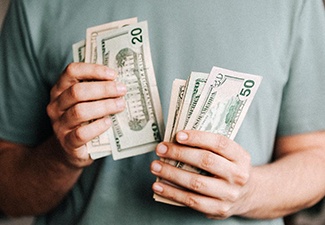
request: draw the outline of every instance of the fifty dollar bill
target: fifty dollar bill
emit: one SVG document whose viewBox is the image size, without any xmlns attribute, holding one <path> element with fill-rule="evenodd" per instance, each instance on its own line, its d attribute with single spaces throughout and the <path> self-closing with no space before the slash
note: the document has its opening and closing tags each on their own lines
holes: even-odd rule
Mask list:
<svg viewBox="0 0 325 225">
<path fill-rule="evenodd" d="M 185 97 L 182 97 L 183 100 L 181 112 L 176 113 L 179 115 L 176 130 L 172 132 L 174 136 L 180 130 L 185 129 L 206 131 L 223 135 L 231 139 L 234 139 L 242 123 L 250 105 L 254 97 L 261 82 L 262 77 L 245 73 L 241 73 L 217 67 L 213 67 L 208 77 L 204 74 L 192 74 L 187 84 Z M 205 175 L 209 175 L 206 172 L 192 166 L 179 162 L 168 160 L 167 162 L 179 168 Z M 155 195 L 154 200 L 170 204 L 181 205 L 177 203 L 159 196 Z M 173 140 L 172 136 L 169 140 Z M 202 89 L 202 83 L 204 86 Z M 170 104 L 176 104 L 172 102 Z"/>
</svg>

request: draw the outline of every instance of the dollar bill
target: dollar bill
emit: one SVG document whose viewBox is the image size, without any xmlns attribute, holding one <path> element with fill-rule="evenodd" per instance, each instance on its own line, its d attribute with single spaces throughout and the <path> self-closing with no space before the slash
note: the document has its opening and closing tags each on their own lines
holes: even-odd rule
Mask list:
<svg viewBox="0 0 325 225">
<path fill-rule="evenodd" d="M 165 132 L 165 136 L 164 141 L 174 142 L 176 133 L 181 130 L 185 129 L 186 125 L 192 114 L 194 110 L 200 96 L 209 74 L 205 73 L 196 72 L 192 72 L 187 81 L 183 80 L 175 80 L 173 84 L 172 93 L 172 97 L 170 103 L 167 123 Z M 173 160 L 165 159 L 164 161 L 175 166 L 179 163 Z M 171 117 L 172 121 L 171 123 L 169 119 Z"/>
<path fill-rule="evenodd" d="M 177 123 L 181 110 L 186 84 L 186 80 L 177 79 L 173 81 L 172 90 L 170 100 L 168 115 L 166 128 L 165 130 L 164 141 L 169 142 L 171 142 L 173 137 L 174 137 L 174 133 L 176 129 Z M 177 204 L 177 203 L 162 197 L 156 194 L 154 194 L 153 199 L 154 197 L 155 201 L 162 202 L 170 204 Z M 165 182 L 170 184 L 173 185 L 167 181 L 157 178 L 157 181 Z M 172 160 L 165 159 L 161 159 L 161 160 L 169 163 Z M 181 206 L 180 203 L 179 206 Z"/>
<path fill-rule="evenodd" d="M 88 152 L 89 153 L 91 158 L 95 160 L 96 159 L 111 155 L 112 153 L 110 142 L 108 135 L 108 131 L 105 131 L 105 132 L 98 136 L 93 139 L 86 144 Z"/>
<path fill-rule="evenodd" d="M 205 85 L 209 74 L 207 73 L 196 72 L 192 72 L 187 82 L 185 96 L 183 101 L 180 115 L 178 119 L 178 123 L 176 128 L 174 134 L 179 131 L 185 129 L 186 126 L 191 116 L 195 109 L 202 92 L 203 89 Z"/>
<path fill-rule="evenodd" d="M 164 141 L 170 142 L 174 136 L 174 133 L 176 129 L 178 123 L 178 119 L 181 111 L 186 84 L 186 80 L 177 79 L 173 81 L 172 90 L 170 101 L 169 109 L 166 128 L 165 130 Z"/>
<path fill-rule="evenodd" d="M 186 129 L 204 130 L 209 132 L 221 134 L 231 139 L 234 139 L 240 127 L 256 93 L 263 77 L 245 73 L 241 73 L 217 67 L 213 67 L 212 71 L 211 71 L 203 91 L 194 111 L 186 126 Z"/>
<path fill-rule="evenodd" d="M 193 113 L 186 126 L 185 129 L 200 130 L 223 135 L 233 140 L 235 137 L 242 123 L 250 105 L 254 97 L 262 79 L 262 77 L 254 75 L 237 72 L 217 67 L 213 67 L 205 86 L 201 93 L 201 97 L 198 102 Z M 205 174 L 206 172 L 181 162 L 177 162 L 176 166 L 183 169 L 194 172 Z"/>
<path fill-rule="evenodd" d="M 104 24 L 97 26 L 91 27 L 86 30 L 86 43 L 85 58 L 85 62 L 90 63 L 97 63 L 97 39 L 96 41 L 97 36 L 104 34 L 112 30 L 116 29 L 132 24 L 137 23 L 137 18 L 129 18 L 131 19 L 127 19 Z"/>
<path fill-rule="evenodd" d="M 178 115 L 174 119 L 176 120 L 175 124 L 172 129 L 169 139 L 164 141 L 174 142 L 176 133 L 181 130 L 184 130 L 193 112 L 196 107 L 208 77 L 210 75 L 206 73 L 196 72 L 192 72 L 189 77 L 186 83 L 186 88 L 184 84 L 182 95 L 174 98 L 181 102 L 180 104 L 179 102 L 180 108 L 174 113 Z M 176 161 L 166 159 L 165 161 L 172 165 L 176 166 L 181 163 Z M 166 125 L 168 127 L 168 121 Z M 173 105 L 172 101 L 170 104 Z M 174 92 L 174 87 L 173 90 Z M 167 133 L 167 128 L 166 131 Z M 166 132 L 165 135 L 166 137 Z"/>
<path fill-rule="evenodd" d="M 113 155 L 113 159 L 120 159 L 153 151 L 158 142 L 160 142 L 164 131 L 162 112 L 150 51 L 148 29 L 147 22 L 145 21 L 140 23 L 134 24 L 115 30 L 97 36 L 98 55 L 101 59 L 100 63 L 114 69 L 118 72 L 117 80 L 125 84 L 128 90 L 124 98 L 126 102 L 126 110 L 120 113 L 110 116 L 113 122 L 112 129 L 108 130 Z"/>
<path fill-rule="evenodd" d="M 85 40 L 82 40 L 74 44 L 73 45 L 72 47 L 73 51 L 73 58 L 74 62 L 84 62 L 85 60 L 85 50 L 86 44 Z"/>
<path fill-rule="evenodd" d="M 185 94 L 182 110 L 178 121 L 178 125 L 176 129 L 180 130 L 185 129 L 200 130 L 220 134 L 232 139 L 234 139 L 242 123 L 250 105 L 254 97 L 261 82 L 262 77 L 245 73 L 241 73 L 217 67 L 213 67 L 207 79 L 202 73 L 202 81 L 205 80 L 205 85 L 198 94 L 194 93 L 200 88 L 193 88 L 193 84 L 188 83 L 189 86 Z M 205 175 L 208 175 L 208 173 L 190 165 L 185 164 L 181 162 L 177 162 L 170 160 L 169 163 L 177 167 L 188 171 Z M 155 200 L 169 204 L 180 205 L 179 203 L 166 199 L 160 196 L 158 197 L 154 196 Z M 188 107 L 186 102 L 188 98 L 192 99 Z M 181 122 L 181 118 L 188 118 L 188 120 L 184 119 L 182 120 L 188 122 Z M 195 96 L 190 98 L 188 95 Z"/>
<path fill-rule="evenodd" d="M 91 27 L 86 30 L 86 39 L 83 50 L 84 54 L 84 58 L 83 62 L 92 63 L 97 63 L 97 36 L 118 28 L 137 22 L 137 18 L 131 18 L 129 19 L 121 20 L 108 23 L 97 26 Z M 108 136 L 108 131 L 107 131 L 87 143 L 87 148 L 90 155 L 92 159 L 96 159 L 107 156 L 112 154 L 110 143 Z M 74 48 L 77 48 L 78 44 L 77 46 Z"/>
</svg>

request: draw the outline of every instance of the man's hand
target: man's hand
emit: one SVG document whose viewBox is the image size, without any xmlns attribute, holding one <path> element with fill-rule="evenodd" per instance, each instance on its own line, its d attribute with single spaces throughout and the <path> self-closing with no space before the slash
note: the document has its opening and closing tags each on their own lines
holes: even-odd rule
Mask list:
<svg viewBox="0 0 325 225">
<path fill-rule="evenodd" d="M 162 182 L 153 183 L 153 190 L 157 194 L 185 205 L 206 214 L 208 218 L 224 219 L 234 214 L 238 214 L 242 210 L 240 202 L 247 196 L 248 192 L 247 184 L 249 183 L 250 173 L 251 169 L 250 156 L 243 148 L 233 141 L 223 136 L 205 132 L 191 130 L 187 131 L 179 132 L 176 137 L 178 144 L 172 143 L 162 143 L 158 145 L 156 151 L 158 156 L 182 162 L 209 172 L 212 176 L 206 176 L 186 171 L 173 166 L 158 160 L 153 162 L 151 166 L 151 170 L 154 175 L 178 185 L 184 189 L 180 189 Z"/>
<path fill-rule="evenodd" d="M 183 188 L 179 189 L 162 182 L 157 182 L 152 185 L 155 193 L 164 197 L 181 203 L 205 214 L 210 218 L 222 219 L 235 215 L 258 219 L 272 219 L 282 217 L 313 205 L 324 197 L 325 173 L 325 131 L 319 131 L 288 136 L 278 137 L 275 143 L 275 160 L 269 164 L 251 167 L 249 154 L 234 142 L 222 136 L 204 132 L 191 130 L 193 131 L 183 131 L 177 134 L 176 139 L 178 143 L 161 143 L 156 150 L 158 156 L 183 162 L 209 172 L 213 176 L 205 176 L 182 170 L 161 161 L 154 161 L 151 166 L 152 173 Z"/>
<path fill-rule="evenodd" d="M 84 63 L 71 63 L 65 70 L 51 91 L 51 99 L 47 108 L 48 114 L 53 124 L 54 136 L 49 137 L 45 142 L 33 147 L 13 143 L 0 139 L 0 163 L 1 167 L 0 186 L 0 199 L 1 205 L 0 210 L 11 216 L 37 215 L 46 213 L 56 207 L 73 187 L 79 178 L 85 166 L 93 162 L 89 157 L 85 147 L 86 143 L 109 128 L 111 123 L 107 117 L 111 114 L 121 112 L 124 108 L 124 102 L 121 97 L 127 92 L 125 86 L 115 81 L 116 73 L 112 70 L 104 66 Z"/>
<path fill-rule="evenodd" d="M 112 125 L 108 116 L 125 110 L 125 102 L 121 97 L 125 95 L 126 91 L 126 86 L 115 81 L 116 76 L 116 72 L 113 70 L 101 65 L 82 63 L 71 63 L 65 70 L 51 91 L 51 99 L 47 109 L 48 114 L 52 122 L 54 132 L 64 151 L 69 163 L 74 166 L 79 167 L 83 167 L 89 165 L 92 161 L 89 156 L 85 144 L 108 129 Z"/>
</svg>

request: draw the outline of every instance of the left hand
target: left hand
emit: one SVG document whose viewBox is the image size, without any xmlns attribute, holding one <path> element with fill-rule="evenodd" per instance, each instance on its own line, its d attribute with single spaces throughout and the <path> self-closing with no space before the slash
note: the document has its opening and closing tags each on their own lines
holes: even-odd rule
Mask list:
<svg viewBox="0 0 325 225">
<path fill-rule="evenodd" d="M 179 132 L 176 136 L 177 143 L 164 142 L 159 144 L 156 149 L 156 153 L 160 157 L 182 162 L 209 172 L 212 176 L 206 176 L 186 171 L 173 166 L 158 160 L 151 163 L 151 172 L 155 175 L 161 178 L 186 189 L 180 189 L 162 182 L 157 182 L 153 184 L 153 189 L 155 193 L 161 196 L 185 205 L 203 213 L 209 218 L 218 219 L 224 219 L 234 215 L 239 215 L 244 212 L 245 206 L 243 203 L 249 192 L 249 187 L 250 173 L 252 168 L 249 154 L 239 145 L 235 142 L 221 135 L 206 132 L 191 130 Z"/>
</svg>

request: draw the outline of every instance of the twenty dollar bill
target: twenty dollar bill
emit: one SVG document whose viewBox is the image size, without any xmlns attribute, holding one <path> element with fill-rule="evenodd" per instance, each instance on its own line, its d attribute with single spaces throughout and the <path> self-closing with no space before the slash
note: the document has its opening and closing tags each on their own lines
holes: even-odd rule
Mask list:
<svg viewBox="0 0 325 225">
<path fill-rule="evenodd" d="M 126 102 L 126 111 L 110 116 L 113 122 L 112 129 L 109 130 L 109 137 L 114 160 L 145 153 L 154 150 L 155 146 L 161 141 L 164 129 L 161 105 L 152 62 L 149 41 L 147 21 L 127 26 L 98 36 L 97 39 L 97 63 L 105 65 L 116 70 L 118 73 L 117 81 L 124 83 L 127 87 L 128 91 L 124 98 Z"/>
</svg>

